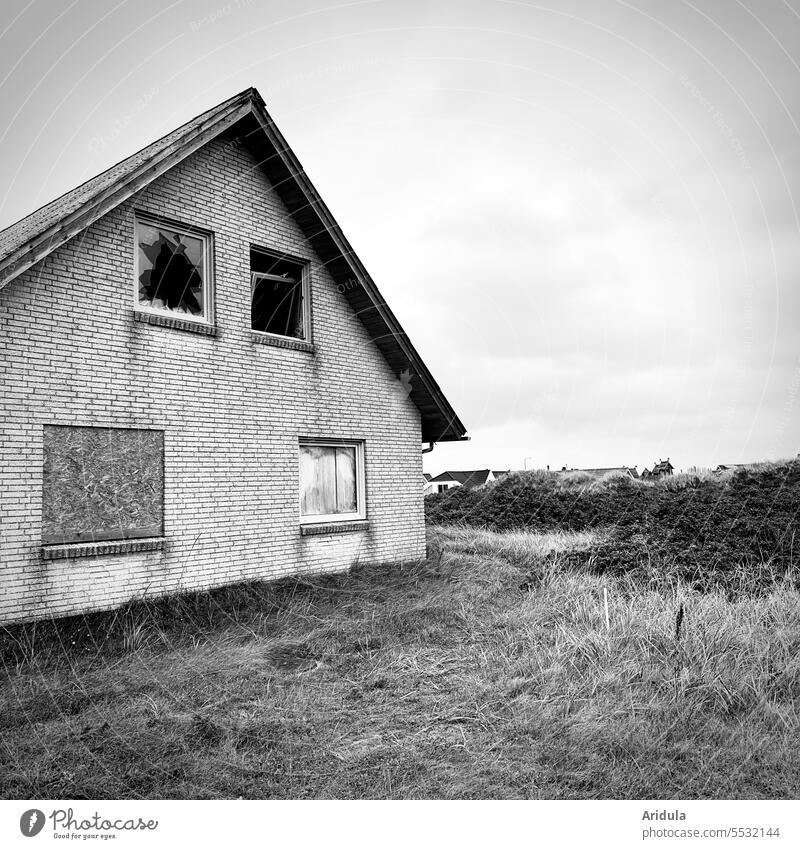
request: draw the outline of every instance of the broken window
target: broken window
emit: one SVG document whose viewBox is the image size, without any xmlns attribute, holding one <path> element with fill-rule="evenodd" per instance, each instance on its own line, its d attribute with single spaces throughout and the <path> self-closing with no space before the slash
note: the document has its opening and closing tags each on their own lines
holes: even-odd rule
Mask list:
<svg viewBox="0 0 800 849">
<path fill-rule="evenodd" d="M 364 518 L 363 443 L 326 442 L 314 443 L 303 441 L 300 445 L 300 487 L 301 521 L 325 521 L 360 518 Z"/>
<path fill-rule="evenodd" d="M 302 262 L 252 247 L 250 255 L 252 297 L 251 308 L 252 329 L 256 331 L 300 339 L 307 339 L 307 302 L 305 266 Z"/>
<path fill-rule="evenodd" d="M 136 278 L 137 306 L 143 309 L 174 313 L 208 321 L 210 237 L 191 230 L 144 218 L 137 217 L 135 225 L 136 251 Z"/>
<path fill-rule="evenodd" d="M 164 431 L 92 427 L 44 426 L 43 509 L 42 541 L 46 544 L 163 536 Z"/>
</svg>

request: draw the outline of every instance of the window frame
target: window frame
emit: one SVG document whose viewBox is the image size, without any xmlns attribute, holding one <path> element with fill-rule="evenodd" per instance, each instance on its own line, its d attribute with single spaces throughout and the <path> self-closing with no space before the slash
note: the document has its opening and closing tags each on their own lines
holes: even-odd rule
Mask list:
<svg viewBox="0 0 800 849">
<path fill-rule="evenodd" d="M 303 326 L 303 336 L 299 337 L 258 330 L 253 327 L 252 314 L 253 297 L 255 290 L 255 277 L 268 280 L 285 281 L 283 277 L 263 272 L 257 272 L 252 270 L 252 260 L 249 258 L 250 266 L 250 332 L 261 338 L 281 340 L 291 340 L 297 343 L 312 343 L 311 285 L 310 276 L 310 260 L 304 259 L 280 250 L 266 248 L 250 243 L 248 257 L 254 252 L 279 260 L 285 260 L 301 267 L 301 310 Z"/>
<path fill-rule="evenodd" d="M 166 454 L 167 433 L 165 428 L 129 426 L 68 424 L 47 422 L 42 425 L 42 471 L 40 504 L 42 512 L 42 519 L 40 536 L 43 549 L 65 548 L 70 550 L 93 545 L 117 543 L 124 544 L 165 537 L 166 515 L 166 475 L 167 471 Z M 47 447 L 46 432 L 47 428 L 68 428 L 76 430 L 109 431 L 135 433 L 143 432 L 160 434 L 160 447 L 159 456 L 161 469 L 159 498 L 160 502 L 160 522 L 156 525 L 144 526 L 134 529 L 128 529 L 124 532 L 109 528 L 99 531 L 72 533 L 45 534 L 44 522 L 46 510 L 45 498 L 47 493 L 44 475 L 44 468 L 47 461 Z"/>
<path fill-rule="evenodd" d="M 144 211 L 134 210 L 133 233 L 133 289 L 134 311 L 204 326 L 213 327 L 215 318 L 214 301 L 215 297 L 214 272 L 214 234 L 210 230 Z M 203 241 L 203 257 L 205 276 L 203 287 L 204 315 L 198 316 L 164 308 L 150 306 L 141 302 L 139 296 L 140 280 L 138 227 L 139 223 L 156 227 L 160 226 L 186 236 Z"/>
<path fill-rule="evenodd" d="M 321 438 L 301 437 L 298 442 L 298 512 L 300 525 L 325 524 L 339 524 L 366 520 L 366 487 L 365 464 L 365 441 L 356 439 Z M 303 447 L 346 448 L 355 448 L 356 511 L 348 513 L 319 514 L 307 515 L 302 514 L 302 483 L 300 474 L 302 451 Z"/>
</svg>

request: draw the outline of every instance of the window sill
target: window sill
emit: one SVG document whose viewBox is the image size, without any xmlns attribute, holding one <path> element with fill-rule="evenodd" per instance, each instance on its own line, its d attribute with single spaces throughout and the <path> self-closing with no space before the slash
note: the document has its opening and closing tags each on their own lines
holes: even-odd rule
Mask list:
<svg viewBox="0 0 800 849">
<path fill-rule="evenodd" d="M 55 545 L 45 545 L 41 547 L 41 556 L 43 560 L 67 559 L 72 558 L 163 550 L 165 542 L 163 537 L 156 538 L 113 540 Z"/>
<path fill-rule="evenodd" d="M 134 310 L 133 315 L 135 321 L 142 323 L 166 327 L 209 336 L 217 336 L 217 328 L 213 325 L 185 319 L 176 316 L 164 315 L 142 311 Z"/>
<path fill-rule="evenodd" d="M 358 520 L 354 521 L 313 524 L 304 524 L 300 525 L 301 536 L 335 534 L 368 530 L 370 523 L 366 520 Z"/>
<path fill-rule="evenodd" d="M 251 330 L 250 335 L 251 341 L 255 343 L 294 350 L 304 351 L 310 353 L 314 353 L 315 349 L 314 345 L 311 341 L 278 336 Z"/>
</svg>

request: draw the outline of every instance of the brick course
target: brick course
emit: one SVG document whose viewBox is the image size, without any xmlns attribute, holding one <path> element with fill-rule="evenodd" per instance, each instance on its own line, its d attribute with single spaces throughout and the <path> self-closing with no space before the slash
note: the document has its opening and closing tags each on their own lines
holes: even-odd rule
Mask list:
<svg viewBox="0 0 800 849">
<path fill-rule="evenodd" d="M 0 375 L 2 414 L 0 453 L 0 624 L 111 607 L 133 598 L 290 574 L 348 569 L 355 561 L 391 562 L 424 556 L 420 415 L 250 154 L 226 135 L 209 143 L 0 290 Z M 165 431 L 165 537 L 162 549 L 44 560 L 41 551 L 42 433 L 45 424 L 159 428 Z M 214 233 L 214 336 L 134 319 L 133 209 L 171 218 Z M 365 439 L 367 528 L 346 533 L 301 535 L 298 519 L 298 440 L 301 436 Z M 256 343 L 250 331 L 249 247 L 254 243 L 311 260 L 313 348 L 302 350 Z"/>
</svg>

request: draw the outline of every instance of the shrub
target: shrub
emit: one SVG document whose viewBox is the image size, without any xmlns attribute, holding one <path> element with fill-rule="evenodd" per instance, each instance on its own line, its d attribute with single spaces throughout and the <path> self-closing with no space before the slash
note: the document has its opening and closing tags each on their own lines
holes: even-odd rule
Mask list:
<svg viewBox="0 0 800 849">
<path fill-rule="evenodd" d="M 578 473 L 527 472 L 510 475 L 488 491 L 459 489 L 426 498 L 426 515 L 432 524 L 462 524 L 494 530 L 581 531 L 609 526 L 613 531 L 592 556 L 596 569 L 635 573 L 667 579 L 677 574 L 699 588 L 741 586 L 744 575 L 760 575 L 768 583 L 776 576 L 788 575 L 794 581 L 795 537 L 800 548 L 798 513 L 800 509 L 800 461 L 777 464 L 763 464 L 722 476 L 687 474 L 649 483 L 611 474 L 597 480 Z"/>
</svg>

